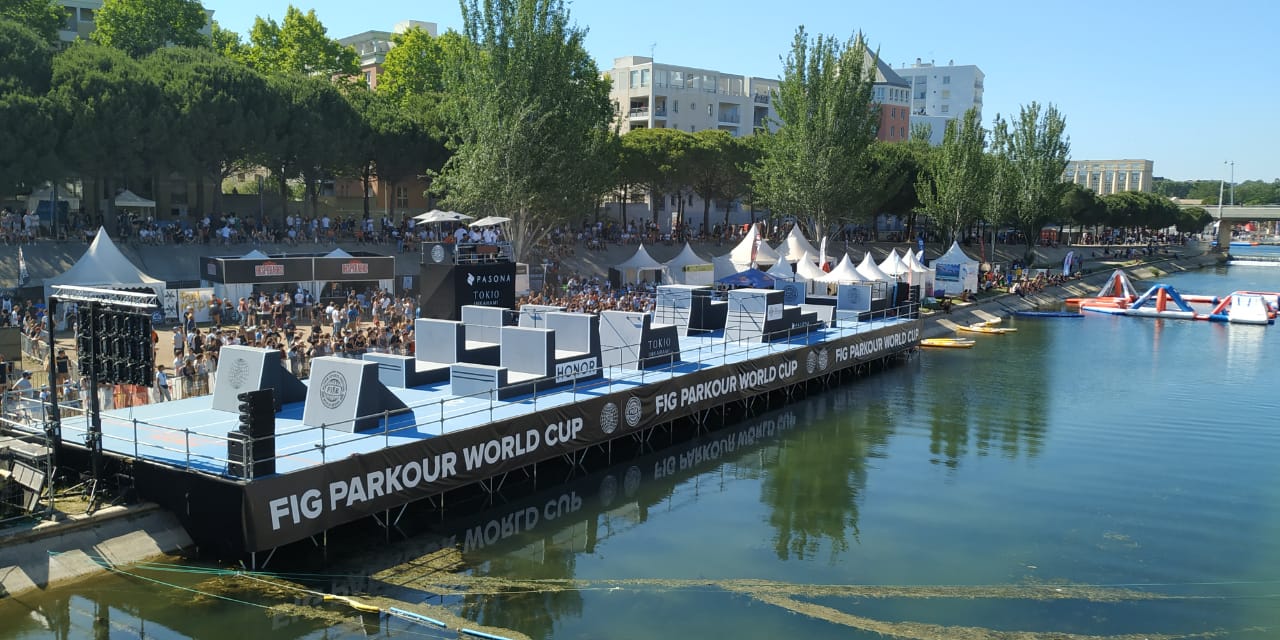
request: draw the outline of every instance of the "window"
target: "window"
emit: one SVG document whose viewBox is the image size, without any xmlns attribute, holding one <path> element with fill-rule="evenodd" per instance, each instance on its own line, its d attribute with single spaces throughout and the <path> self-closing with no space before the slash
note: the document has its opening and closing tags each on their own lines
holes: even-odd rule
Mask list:
<svg viewBox="0 0 1280 640">
<path fill-rule="evenodd" d="M 949 105 L 945 104 L 942 104 L 940 108 L 940 112 L 946 114 L 944 113 L 949 113 Z"/>
<path fill-rule="evenodd" d="M 630 73 L 630 88 L 638 88 L 640 85 L 640 74 L 639 70 L 632 70 Z"/>
<path fill-rule="evenodd" d="M 80 8 L 80 21 L 92 22 L 95 18 L 94 9 L 88 8 Z"/>
<path fill-rule="evenodd" d="M 373 74 L 370 70 L 363 73 L 364 77 L 365 84 L 371 88 L 373 87 Z"/>
<path fill-rule="evenodd" d="M 942 84 L 950 84 L 951 78 L 949 75 L 944 75 L 942 78 Z"/>
<path fill-rule="evenodd" d="M 943 90 L 940 96 L 944 99 L 948 99 L 952 96 L 950 90 Z"/>
<path fill-rule="evenodd" d="M 690 110 L 696 110 L 696 103 L 692 102 L 690 104 Z"/>
<path fill-rule="evenodd" d="M 679 104 L 678 100 L 674 100 L 673 103 L 673 113 L 679 113 Z"/>
<path fill-rule="evenodd" d="M 649 86 L 650 76 L 650 69 L 642 69 L 640 76 L 640 86 L 645 87 Z"/>
<path fill-rule="evenodd" d="M 708 117 L 713 115 L 713 105 L 708 103 L 707 108 L 707 113 Z"/>
<path fill-rule="evenodd" d="M 927 76 L 919 75 L 921 76 L 915 76 L 914 79 L 915 83 L 919 85 L 925 84 L 927 81 Z"/>
<path fill-rule="evenodd" d="M 395 192 L 396 204 L 397 208 L 406 209 L 409 205 L 409 201 L 408 188 L 405 186 L 397 186 Z"/>
<path fill-rule="evenodd" d="M 674 88 L 684 88 L 684 73 L 680 71 L 670 71 L 670 85 Z"/>
</svg>

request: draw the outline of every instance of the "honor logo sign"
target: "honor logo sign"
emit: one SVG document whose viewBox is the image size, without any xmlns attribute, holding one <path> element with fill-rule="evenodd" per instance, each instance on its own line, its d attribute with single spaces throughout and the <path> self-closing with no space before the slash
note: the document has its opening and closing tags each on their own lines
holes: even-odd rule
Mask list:
<svg viewBox="0 0 1280 640">
<path fill-rule="evenodd" d="M 555 370 L 556 382 L 561 383 L 568 382 L 579 379 L 591 377 L 597 373 L 599 369 L 596 358 L 588 358 L 567 362 L 557 364 Z"/>
</svg>

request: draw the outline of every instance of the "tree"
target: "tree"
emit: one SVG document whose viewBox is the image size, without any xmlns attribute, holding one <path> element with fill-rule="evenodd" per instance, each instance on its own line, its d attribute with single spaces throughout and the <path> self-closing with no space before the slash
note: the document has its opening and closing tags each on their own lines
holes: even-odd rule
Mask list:
<svg viewBox="0 0 1280 640">
<path fill-rule="evenodd" d="M 928 166 L 936 150 L 928 144 L 928 136 L 918 137 L 914 135 L 906 141 L 896 142 L 875 141 L 871 148 L 872 165 L 882 177 L 883 190 L 876 210 L 901 215 L 906 219 L 906 233 L 908 238 L 913 237 L 921 204 L 916 186 L 921 179 L 927 176 Z"/>
<path fill-rule="evenodd" d="M 721 200 L 726 208 L 726 219 L 730 203 L 740 196 L 748 182 L 748 176 L 744 168 L 745 152 L 741 140 L 724 131 L 708 129 L 692 134 L 692 142 L 684 159 L 685 167 L 684 173 L 687 177 L 689 186 L 703 201 L 703 211 L 702 230 L 704 234 L 711 234 L 710 214 L 711 200 Z"/>
<path fill-rule="evenodd" d="M 1062 208 L 1062 222 L 1069 221 L 1082 227 L 1094 227 L 1105 222 L 1108 216 L 1106 204 L 1095 192 L 1079 184 L 1070 184 L 1063 195 Z"/>
<path fill-rule="evenodd" d="M 377 91 L 388 95 L 397 100 L 403 100 L 410 96 L 442 93 L 444 89 L 444 74 L 450 59 L 455 58 L 465 43 L 463 36 L 456 31 L 450 30 L 437 37 L 432 37 L 425 29 L 414 27 L 406 31 L 392 36 L 393 47 L 388 51 L 378 81 Z"/>
<path fill-rule="evenodd" d="M 199 0 L 105 0 L 95 16 L 95 27 L 90 37 L 95 43 L 123 51 L 132 57 L 142 57 L 167 45 L 194 47 L 208 44 L 207 39 L 201 32 L 209 18 Z"/>
<path fill-rule="evenodd" d="M 211 27 L 210 47 L 219 55 L 243 62 L 247 58 L 246 47 L 238 33 L 222 28 L 218 21 L 212 20 Z"/>
<path fill-rule="evenodd" d="M 49 0 L 7 0 L 0 4 L 0 21 L 11 21 L 34 31 L 38 38 L 42 39 L 46 44 L 52 45 L 58 41 L 58 32 L 66 22 L 66 16 L 62 4 Z"/>
<path fill-rule="evenodd" d="M 173 47 L 159 50 L 144 60 L 144 64 L 162 91 L 165 99 L 177 119 L 176 130 L 182 132 L 183 144 L 175 146 L 181 155 L 175 162 L 199 178 L 209 178 L 217 186 L 247 159 L 280 121 L 279 105 L 263 77 L 239 63 L 210 50 Z M 221 188 L 214 190 L 213 211 L 221 211 Z M 205 212 L 202 200 L 196 209 Z M 203 197 L 203 188 L 196 191 Z"/>
<path fill-rule="evenodd" d="M 689 164 L 684 159 L 693 144 L 693 134 L 676 129 L 646 129 L 632 130 L 622 137 L 622 143 L 627 153 L 633 154 L 636 163 L 634 180 L 650 194 L 653 223 L 657 224 L 659 210 L 668 194 L 682 193 L 687 180 L 684 173 Z M 680 206 L 684 206 L 682 197 Z"/>
<path fill-rule="evenodd" d="M 50 85 L 52 69 L 52 50 L 36 31 L 16 22 L 0 18 L 0 96 L 13 92 L 21 92 L 35 95 L 47 93 Z"/>
<path fill-rule="evenodd" d="M 1177 230 L 1182 233 L 1197 233 L 1201 232 L 1210 224 L 1214 221 L 1213 215 L 1202 207 L 1188 207 L 1180 210 L 1179 216 L 1175 225 Z"/>
<path fill-rule="evenodd" d="M 276 23 L 273 19 L 257 17 L 249 35 L 249 45 L 241 52 L 242 60 L 252 67 L 266 73 L 297 73 L 305 75 L 338 76 L 355 76 L 359 70 L 358 60 L 355 50 L 328 37 L 327 30 L 317 17 L 313 9 L 305 13 L 290 4 L 282 23 Z"/>
<path fill-rule="evenodd" d="M 120 51 L 82 42 L 54 57 L 51 98 L 63 134 L 59 139 L 58 156 L 73 170 L 85 177 L 101 178 L 108 182 L 107 193 L 115 193 L 110 181 L 153 169 L 155 165 L 150 159 L 163 158 L 177 143 L 171 143 L 170 118 L 164 111 L 161 92 L 139 64 Z"/>
<path fill-rule="evenodd" d="M 512 218 L 509 240 L 518 259 L 527 259 L 529 252 L 553 227 L 590 206 L 601 192 L 602 177 L 608 173 L 604 158 L 613 111 L 608 96 L 609 87 L 583 46 L 584 31 L 569 23 L 569 14 L 561 0 L 469 0 L 462 3 L 466 44 L 447 74 L 446 88 L 454 97 L 451 115 L 455 151 L 433 185 L 451 207 L 477 214 L 500 214 Z"/>
<path fill-rule="evenodd" d="M 916 190 L 922 209 L 947 232 L 946 244 L 958 238 L 961 230 L 981 218 L 990 197 L 989 189 L 991 165 L 985 154 L 986 132 L 979 120 L 977 109 L 971 108 L 961 117 L 947 122 L 942 144 L 932 158 L 927 175 L 921 177 L 916 184 Z"/>
<path fill-rule="evenodd" d="M 0 94 L 0 149 L 5 150 L 0 155 L 0 193 L 11 193 L 29 190 L 56 175 L 58 162 L 55 150 L 60 131 L 56 125 L 54 107 L 45 97 L 13 91 Z"/>
<path fill-rule="evenodd" d="M 361 122 L 353 141 L 357 173 L 364 186 L 364 213 L 367 218 L 370 214 L 369 194 L 375 180 L 380 181 L 388 194 L 400 182 L 441 169 L 448 153 L 429 120 L 434 107 L 424 104 L 426 97 L 411 97 L 405 105 L 380 92 L 376 93 L 359 84 L 351 87 L 346 96 Z M 394 197 L 387 197 L 387 216 L 394 216 Z"/>
<path fill-rule="evenodd" d="M 997 116 L 994 128 L 994 143 L 1000 189 L 1010 188 L 1011 202 L 1007 203 L 1009 220 L 1023 235 L 1026 245 L 1025 258 L 1029 264 L 1033 257 L 1033 248 L 1045 224 L 1058 218 L 1061 212 L 1062 195 L 1068 187 L 1061 179 L 1068 161 L 1070 145 L 1065 133 L 1065 120 L 1052 103 L 1043 109 L 1037 102 L 1021 108 L 1018 119 L 1011 123 Z"/>
<path fill-rule="evenodd" d="M 796 32 L 774 102 L 778 117 L 776 132 L 762 131 L 763 156 L 752 172 L 756 194 L 776 215 L 792 214 L 807 221 L 811 237 L 820 237 L 827 228 L 849 217 L 863 187 L 861 169 L 878 126 L 879 109 L 871 103 L 874 66 L 865 64 L 869 58 L 861 34 L 844 43 L 822 35 L 812 39 L 801 26 Z"/>
</svg>

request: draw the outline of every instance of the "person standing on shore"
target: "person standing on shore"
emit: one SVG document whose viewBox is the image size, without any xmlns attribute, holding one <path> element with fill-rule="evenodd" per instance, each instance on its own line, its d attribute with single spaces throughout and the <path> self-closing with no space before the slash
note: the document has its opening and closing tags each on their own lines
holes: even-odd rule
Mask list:
<svg viewBox="0 0 1280 640">
<path fill-rule="evenodd" d="M 166 402 L 171 400 L 168 377 L 164 371 L 165 367 L 162 363 L 156 366 L 155 384 L 160 401 Z"/>
</svg>

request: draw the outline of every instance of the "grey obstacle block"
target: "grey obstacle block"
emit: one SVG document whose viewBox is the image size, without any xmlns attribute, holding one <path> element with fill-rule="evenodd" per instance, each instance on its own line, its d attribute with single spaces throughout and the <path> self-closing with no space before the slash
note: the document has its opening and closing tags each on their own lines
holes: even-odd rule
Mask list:
<svg viewBox="0 0 1280 640">
<path fill-rule="evenodd" d="M 662 324 L 668 324 L 677 326 L 682 335 L 686 335 L 692 324 L 692 317 L 695 312 L 695 297 L 705 297 L 709 299 L 711 292 L 710 287 L 693 285 L 659 285 L 657 289 L 654 312 L 656 321 Z"/>
<path fill-rule="evenodd" d="M 520 307 L 519 312 L 518 326 L 529 328 L 548 328 L 546 325 L 546 317 L 548 313 L 565 311 L 563 306 L 526 304 Z"/>
<path fill-rule="evenodd" d="M 508 369 L 508 382 L 513 383 L 551 376 L 554 367 L 555 335 L 554 330 L 518 327 L 503 327 L 501 333 L 501 343 L 500 366 Z"/>
<path fill-rule="evenodd" d="M 545 315 L 545 328 L 555 331 L 556 358 L 560 360 L 562 352 L 568 355 L 592 355 L 599 357 L 601 350 L 600 327 L 600 318 L 597 314 L 579 313 L 550 312 Z"/>
<path fill-rule="evenodd" d="M 324 427 L 350 432 L 371 430 L 378 427 L 383 413 L 406 409 L 405 404 L 379 381 L 379 363 L 371 361 L 328 356 L 312 359 L 311 374 L 302 422 L 305 426 Z"/>
<path fill-rule="evenodd" d="M 222 347 L 219 353 L 219 366 L 215 379 L 212 409 L 239 414 L 239 402 L 237 397 L 240 393 L 262 389 L 274 389 L 276 402 L 282 404 L 300 401 L 307 396 L 307 387 L 283 366 L 282 354 L 279 350 L 236 345 Z"/>
<path fill-rule="evenodd" d="M 655 324 L 650 314 L 637 312 L 606 311 L 601 314 L 600 327 L 603 366 L 618 366 L 628 369 L 638 369 L 669 364 L 680 360 L 679 339 L 679 329 L 676 325 Z"/>
<path fill-rule="evenodd" d="M 728 307 L 725 328 L 725 339 L 737 341 L 758 341 L 784 327 L 783 299 L 784 293 L 779 290 L 751 289 L 736 289 L 729 292 Z"/>
<path fill-rule="evenodd" d="M 814 314 L 816 321 L 829 325 L 834 318 L 835 307 L 831 305 L 819 304 L 803 304 L 799 306 L 805 314 Z"/>
<path fill-rule="evenodd" d="M 455 363 L 450 369 L 451 373 L 450 378 L 452 395 L 463 397 L 478 397 L 483 396 L 492 401 L 498 399 L 498 389 L 508 386 L 508 373 L 507 368 L 489 365 L 466 363 Z"/>
<path fill-rule="evenodd" d="M 411 356 L 381 353 L 365 353 L 361 358 L 378 364 L 378 379 L 384 386 L 399 388 L 413 388 L 449 379 L 449 364 L 424 363 Z"/>
<path fill-rule="evenodd" d="M 477 343 L 501 344 L 501 329 L 505 324 L 505 320 L 508 310 L 500 307 L 491 307 L 475 305 L 463 305 L 461 309 L 461 321 L 465 326 L 465 341 Z"/>
<path fill-rule="evenodd" d="M 499 345 L 495 343 L 469 341 L 465 338 L 469 330 L 462 322 L 447 320 L 420 318 L 415 321 L 415 354 L 420 372 L 435 371 L 442 381 L 448 378 L 448 365 L 458 362 L 498 365 Z"/>
</svg>

